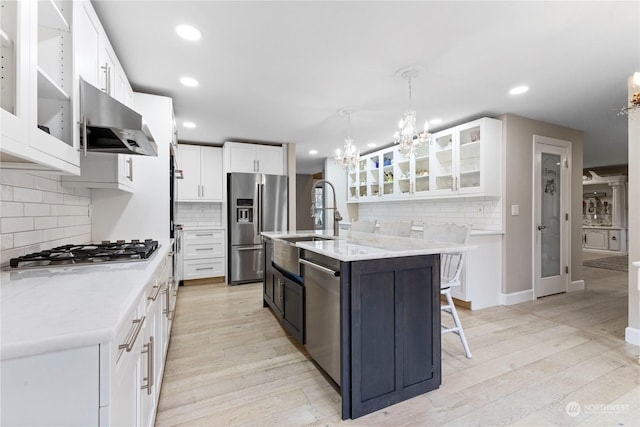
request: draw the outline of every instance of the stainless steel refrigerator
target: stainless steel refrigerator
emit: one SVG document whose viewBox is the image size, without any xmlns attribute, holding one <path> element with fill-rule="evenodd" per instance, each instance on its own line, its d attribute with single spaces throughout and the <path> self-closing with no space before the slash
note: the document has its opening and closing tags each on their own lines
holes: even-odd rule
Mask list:
<svg viewBox="0 0 640 427">
<path fill-rule="evenodd" d="M 288 199 L 287 176 L 240 173 L 230 173 L 227 180 L 228 210 L 228 260 L 229 284 L 233 285 L 237 284 L 262 281 L 264 272 L 264 258 L 262 244 L 261 231 L 283 231 L 288 229 Z"/>
</svg>

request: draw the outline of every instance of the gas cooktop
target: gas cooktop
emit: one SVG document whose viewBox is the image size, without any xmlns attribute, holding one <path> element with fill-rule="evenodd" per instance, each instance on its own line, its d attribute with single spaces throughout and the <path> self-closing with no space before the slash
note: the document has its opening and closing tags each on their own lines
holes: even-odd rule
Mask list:
<svg viewBox="0 0 640 427">
<path fill-rule="evenodd" d="M 121 240 L 115 242 L 107 241 L 102 242 L 76 245 L 70 244 L 10 259 L 10 268 L 15 269 L 77 265 L 82 265 L 104 263 L 146 261 L 159 248 L 158 240 L 147 239 L 143 241 L 135 240 L 128 242 Z"/>
</svg>

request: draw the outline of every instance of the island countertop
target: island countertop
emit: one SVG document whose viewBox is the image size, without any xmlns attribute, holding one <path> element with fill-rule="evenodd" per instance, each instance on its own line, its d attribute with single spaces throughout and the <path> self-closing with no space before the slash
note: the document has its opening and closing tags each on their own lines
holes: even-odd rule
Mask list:
<svg viewBox="0 0 640 427">
<path fill-rule="evenodd" d="M 297 247 L 324 255 L 345 262 L 402 257 L 457 252 L 468 250 L 473 246 L 442 242 L 427 241 L 420 239 L 393 236 L 374 233 L 352 232 L 345 236 L 339 236 L 335 237 L 330 233 L 319 230 L 303 230 L 299 231 L 264 232 L 263 236 L 274 239 L 297 236 L 311 236 L 316 235 L 330 237 L 326 240 L 304 241 L 294 243 Z"/>
</svg>

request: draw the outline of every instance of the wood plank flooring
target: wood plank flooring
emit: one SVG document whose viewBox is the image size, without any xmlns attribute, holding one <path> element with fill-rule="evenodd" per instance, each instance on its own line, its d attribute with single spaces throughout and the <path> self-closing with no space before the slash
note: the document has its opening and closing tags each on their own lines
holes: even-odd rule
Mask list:
<svg viewBox="0 0 640 427">
<path fill-rule="evenodd" d="M 329 426 L 345 424 L 360 426 L 472 426 L 477 425 L 556 426 L 640 426 L 640 377 L 639 348 L 624 342 L 624 329 L 627 324 L 627 275 L 623 272 L 585 267 L 586 290 L 551 296 L 509 307 L 496 307 L 472 312 L 462 309 L 458 310 L 474 357 L 467 360 L 456 334 L 443 335 L 443 384 L 439 389 L 355 420 L 341 421 L 339 395 L 326 381 L 301 347 L 286 335 L 269 310 L 262 307 L 260 283 L 230 287 L 218 284 L 181 287 L 155 426 Z"/>
</svg>

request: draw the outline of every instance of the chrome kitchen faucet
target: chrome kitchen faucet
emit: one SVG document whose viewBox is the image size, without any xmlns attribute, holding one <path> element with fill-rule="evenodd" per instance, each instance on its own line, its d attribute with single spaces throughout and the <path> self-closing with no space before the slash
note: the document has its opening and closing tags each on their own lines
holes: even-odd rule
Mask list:
<svg viewBox="0 0 640 427">
<path fill-rule="evenodd" d="M 315 182 L 311 189 L 311 197 L 312 201 L 311 206 L 311 216 L 314 217 L 316 216 L 315 202 L 313 202 L 315 195 L 313 190 L 321 184 L 327 184 L 331 187 L 333 195 L 333 207 L 331 208 L 326 207 L 318 208 L 318 210 L 334 210 L 334 228 L 333 232 L 336 237 L 339 235 L 339 223 L 343 218 L 339 212 L 337 208 L 336 195 L 334 186 L 329 181 L 325 180 L 320 180 Z"/>
</svg>

